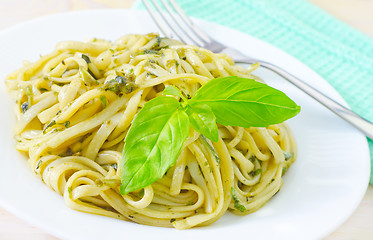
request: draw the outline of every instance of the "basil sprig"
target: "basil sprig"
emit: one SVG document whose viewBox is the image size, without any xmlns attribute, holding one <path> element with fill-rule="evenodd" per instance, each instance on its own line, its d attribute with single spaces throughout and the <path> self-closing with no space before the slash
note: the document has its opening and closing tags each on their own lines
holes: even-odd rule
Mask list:
<svg viewBox="0 0 373 240">
<path fill-rule="evenodd" d="M 252 79 L 236 77 L 225 77 L 211 80 L 197 91 L 194 97 L 188 100 L 178 89 L 172 86 L 167 86 L 163 92 L 163 96 L 155 98 L 146 103 L 134 119 L 125 140 L 121 165 L 121 183 L 120 192 L 124 195 L 135 190 L 146 187 L 162 177 L 169 168 L 176 160 L 189 133 L 189 126 L 216 143 L 219 137 L 217 124 L 246 127 L 266 127 L 272 124 L 280 123 L 298 114 L 301 108 L 282 92 Z M 179 101 L 169 95 L 180 97 Z"/>
</svg>

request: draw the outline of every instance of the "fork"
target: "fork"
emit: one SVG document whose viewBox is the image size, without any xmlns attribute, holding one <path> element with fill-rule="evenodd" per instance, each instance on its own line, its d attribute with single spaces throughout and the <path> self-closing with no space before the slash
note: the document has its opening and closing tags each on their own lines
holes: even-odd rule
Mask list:
<svg viewBox="0 0 373 240">
<path fill-rule="evenodd" d="M 246 56 L 236 49 L 227 46 L 219 42 L 208 35 L 193 23 L 191 20 L 181 8 L 174 0 L 161 0 L 158 2 L 155 0 L 142 0 L 148 12 L 165 37 L 172 38 L 172 32 L 183 42 L 205 48 L 215 53 L 225 53 L 231 56 L 235 63 L 242 63 L 251 64 L 258 63 L 259 65 L 276 73 L 313 98 L 340 117 L 362 132 L 366 136 L 371 139 L 373 139 L 373 124 L 367 120 L 330 98 L 313 87 L 275 64 L 265 61 Z M 160 19 L 158 15 L 162 16 Z"/>
</svg>

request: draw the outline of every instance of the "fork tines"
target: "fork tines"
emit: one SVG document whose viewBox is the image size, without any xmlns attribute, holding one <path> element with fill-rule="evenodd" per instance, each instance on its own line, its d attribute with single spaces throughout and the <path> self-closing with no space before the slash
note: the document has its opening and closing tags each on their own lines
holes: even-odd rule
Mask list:
<svg viewBox="0 0 373 240">
<path fill-rule="evenodd" d="M 158 0 L 160 1 L 152 0 L 142 0 L 147 10 L 165 37 L 173 38 L 173 33 L 182 41 L 185 43 L 192 44 L 199 46 L 204 46 L 210 43 L 211 41 L 210 37 L 201 30 L 196 26 L 195 26 L 191 20 L 181 8 L 174 0 Z"/>
</svg>

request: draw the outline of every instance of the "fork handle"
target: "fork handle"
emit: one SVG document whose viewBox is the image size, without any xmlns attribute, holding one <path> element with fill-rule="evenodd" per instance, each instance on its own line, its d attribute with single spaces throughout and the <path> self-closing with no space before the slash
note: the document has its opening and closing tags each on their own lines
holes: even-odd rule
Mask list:
<svg viewBox="0 0 373 240">
<path fill-rule="evenodd" d="M 373 139 L 373 124 L 369 121 L 360 116 L 328 97 L 311 86 L 300 79 L 281 68 L 271 63 L 265 61 L 261 61 L 248 59 L 239 59 L 236 63 L 245 63 L 252 64 L 257 62 L 263 67 L 272 71 L 276 73 L 287 80 L 295 86 L 316 100 L 330 110 L 362 132 L 366 136 L 371 139 Z"/>
</svg>

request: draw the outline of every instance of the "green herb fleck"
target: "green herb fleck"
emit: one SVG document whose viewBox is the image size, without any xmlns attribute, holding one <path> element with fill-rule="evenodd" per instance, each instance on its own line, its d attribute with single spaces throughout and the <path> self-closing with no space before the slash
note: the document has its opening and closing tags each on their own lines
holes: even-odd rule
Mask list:
<svg viewBox="0 0 373 240">
<path fill-rule="evenodd" d="M 232 186 L 231 189 L 232 197 L 234 201 L 234 207 L 238 210 L 242 212 L 245 212 L 246 210 L 245 206 L 241 205 L 238 198 L 237 198 L 235 190 Z"/>
<path fill-rule="evenodd" d="M 91 63 L 91 61 L 89 57 L 87 55 L 83 54 L 82 53 L 82 58 L 85 60 L 87 64 Z"/>
<path fill-rule="evenodd" d="M 29 108 L 29 103 L 28 102 L 24 102 L 21 106 L 22 113 L 25 113 Z"/>
<path fill-rule="evenodd" d="M 106 91 L 111 91 L 117 94 L 124 94 L 122 93 L 128 94 L 134 91 L 137 87 L 137 85 L 133 82 L 129 81 L 125 78 L 121 76 L 116 76 L 116 78 L 109 81 L 104 84 L 102 88 Z"/>
<path fill-rule="evenodd" d="M 155 77 L 159 77 L 157 75 L 151 72 L 147 72 L 146 75 L 146 77 L 152 76 Z"/>
<path fill-rule="evenodd" d="M 39 88 L 40 92 L 44 93 L 42 92 L 47 92 L 49 90 L 45 88 L 40 88 L 40 90 Z"/>
<path fill-rule="evenodd" d="M 93 77 L 90 72 L 84 69 L 85 68 L 80 67 L 79 70 L 79 74 L 84 83 L 88 86 L 95 85 L 99 84 L 98 83 L 98 81 Z"/>
<path fill-rule="evenodd" d="M 32 88 L 31 86 L 27 86 L 25 90 L 25 94 L 28 96 L 32 96 L 33 95 Z"/>
<path fill-rule="evenodd" d="M 151 54 L 159 54 L 159 51 L 158 50 L 154 50 L 146 49 L 138 53 L 138 55 Z"/>
<path fill-rule="evenodd" d="M 107 100 L 105 95 L 101 95 L 100 98 L 102 108 L 105 108 L 107 103 Z"/>
<path fill-rule="evenodd" d="M 285 151 L 283 151 L 283 153 L 286 161 L 287 160 L 288 160 L 292 158 L 293 156 L 293 154 Z"/>
<path fill-rule="evenodd" d="M 121 182 L 121 180 L 117 179 L 104 179 L 102 180 L 103 184 L 104 184 L 112 188 L 114 188 L 120 186 Z"/>
<path fill-rule="evenodd" d="M 102 180 L 98 179 L 96 179 L 95 182 L 96 186 L 100 187 L 104 185 L 103 184 Z"/>
<path fill-rule="evenodd" d="M 204 146 L 208 146 L 207 147 L 211 152 L 215 158 L 215 159 L 218 164 L 220 163 L 220 159 L 215 150 L 213 146 L 209 144 L 209 143 L 204 135 L 200 135 L 201 140 L 202 138 L 202 143 L 206 145 Z"/>
<path fill-rule="evenodd" d="M 118 167 L 117 163 L 112 164 L 110 166 L 114 168 L 116 171 L 118 168 Z"/>
<path fill-rule="evenodd" d="M 35 170 L 39 169 L 41 165 L 43 162 L 42 160 L 39 160 L 36 166 Z"/>
<path fill-rule="evenodd" d="M 56 125 L 56 123 L 54 119 L 53 121 L 52 121 L 44 128 L 43 133 L 44 135 L 46 131 L 46 130 L 51 127 L 55 125 Z"/>
<path fill-rule="evenodd" d="M 70 187 L 68 187 L 68 191 L 70 198 L 72 193 L 72 188 Z"/>
<path fill-rule="evenodd" d="M 254 171 L 250 172 L 250 175 L 254 177 L 255 176 L 259 175 L 262 171 L 262 169 L 257 169 Z"/>
</svg>

